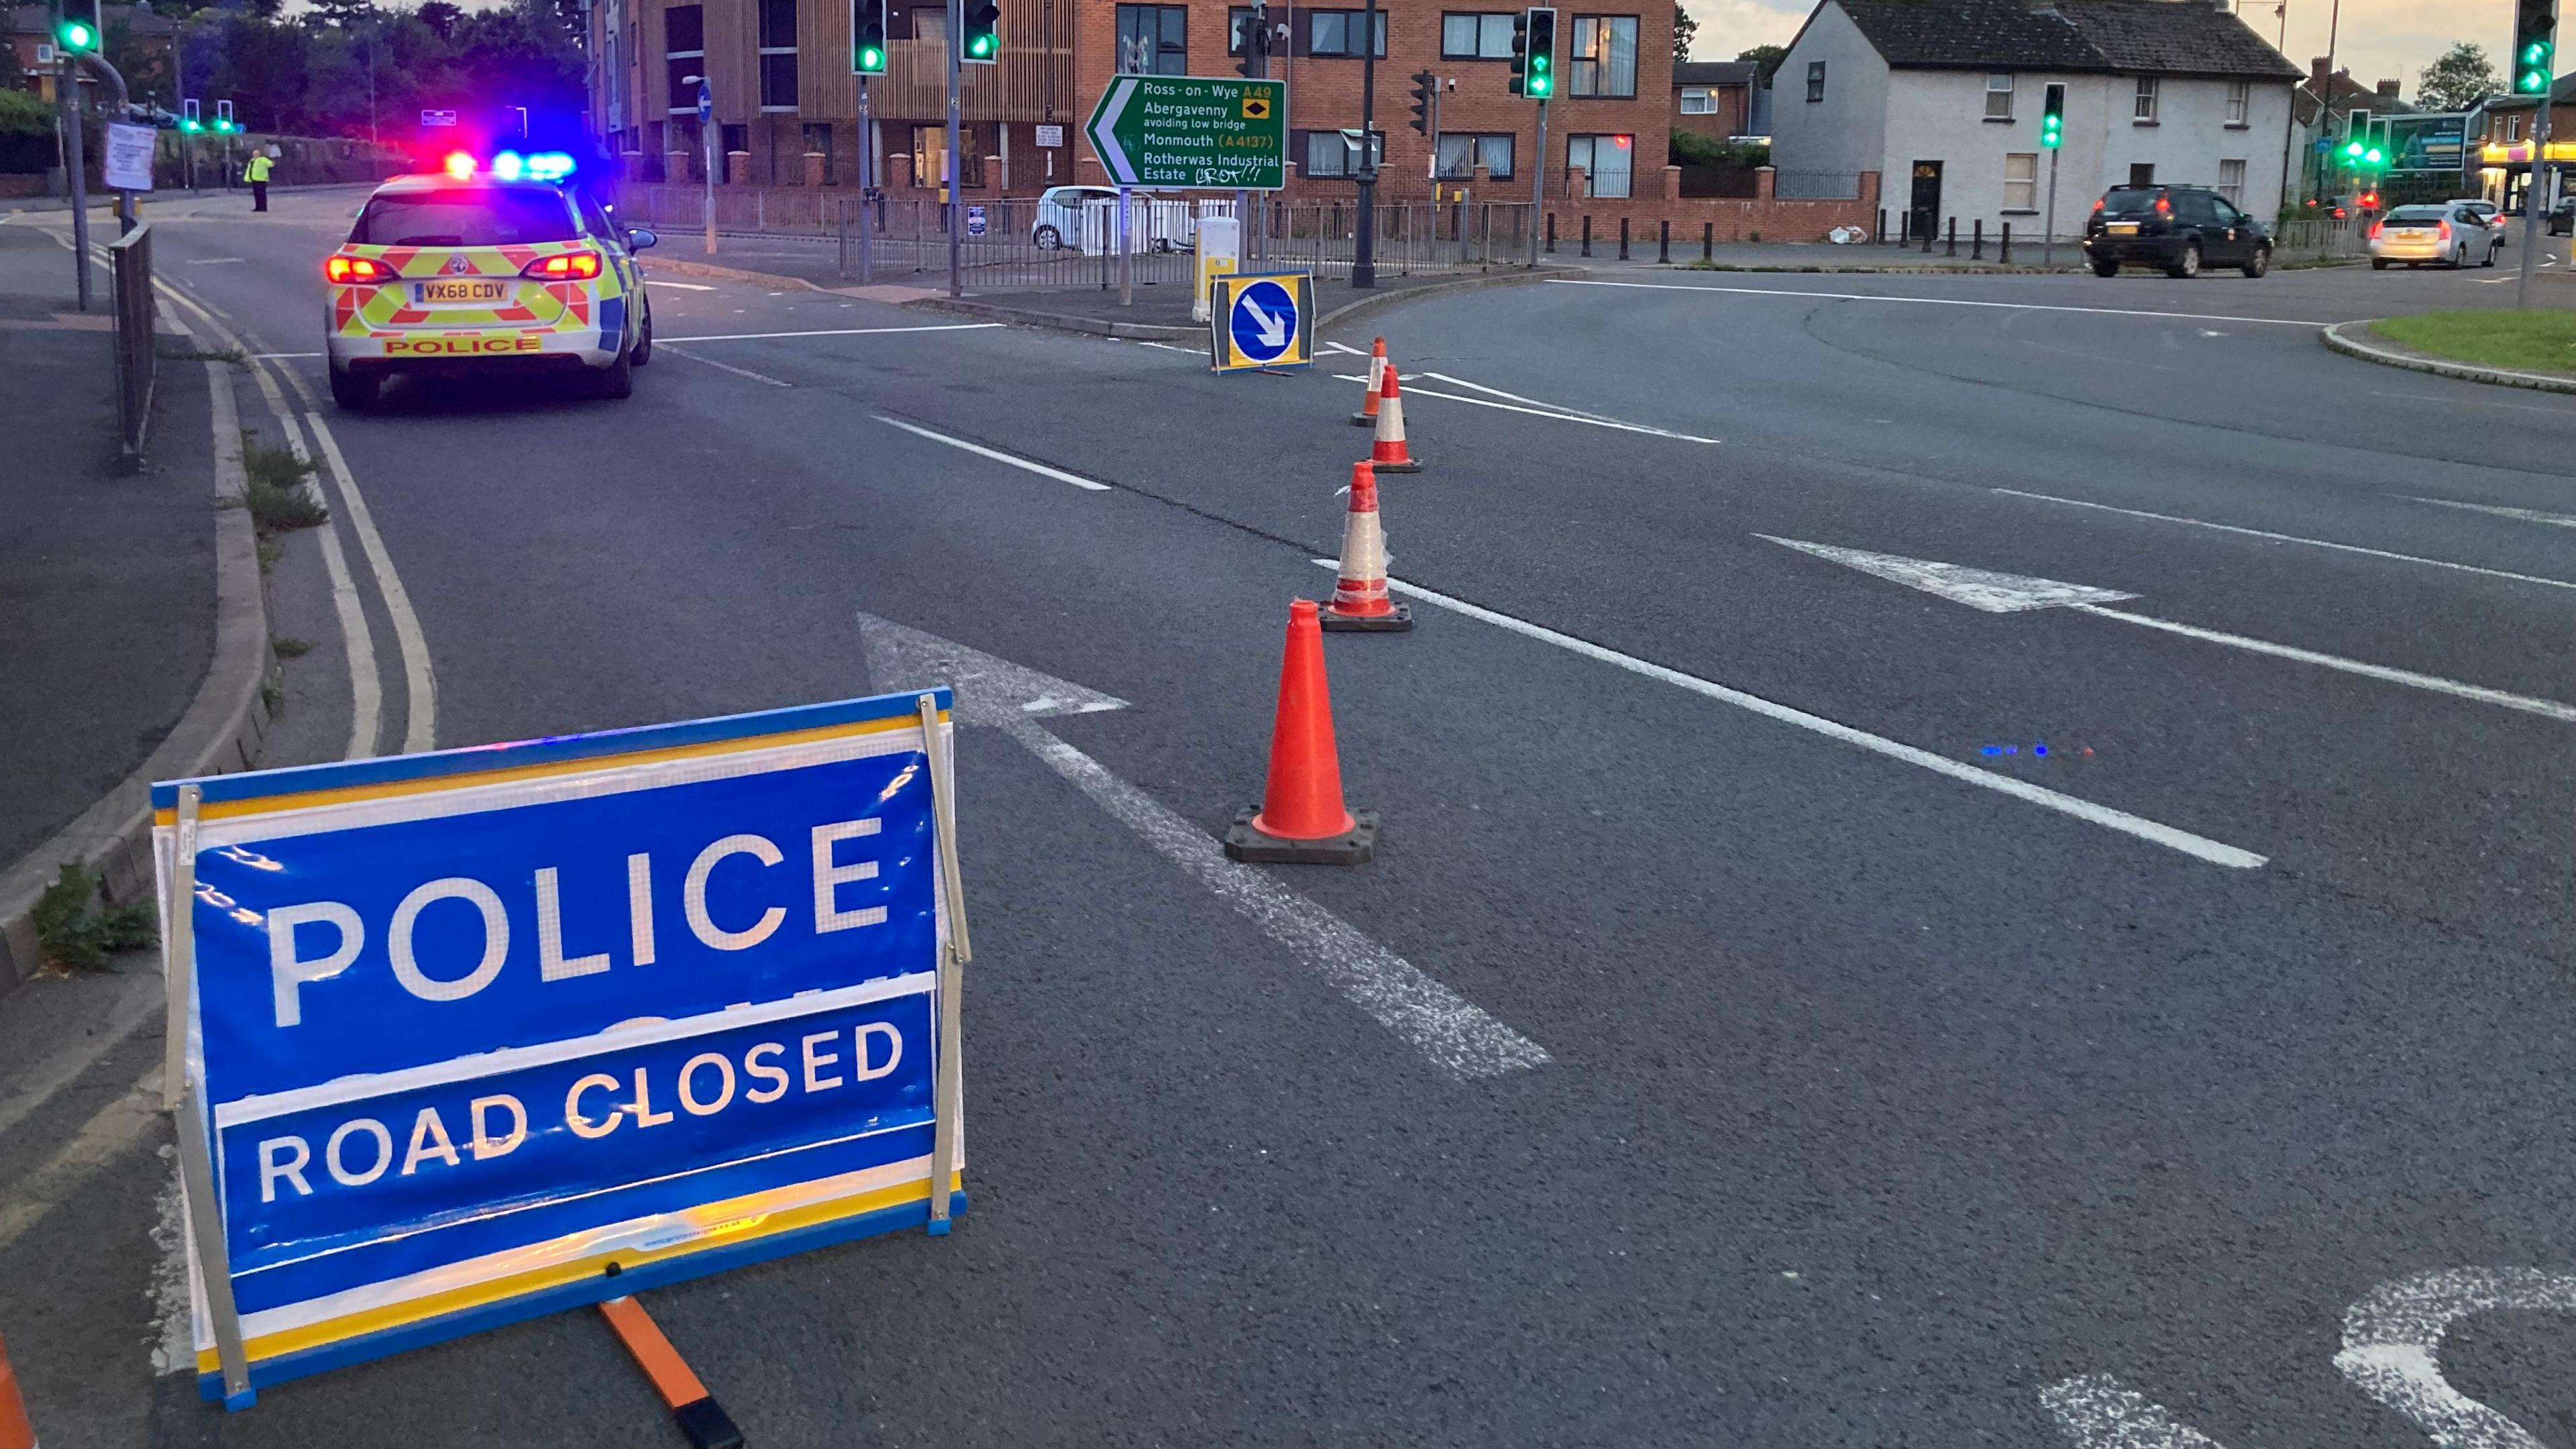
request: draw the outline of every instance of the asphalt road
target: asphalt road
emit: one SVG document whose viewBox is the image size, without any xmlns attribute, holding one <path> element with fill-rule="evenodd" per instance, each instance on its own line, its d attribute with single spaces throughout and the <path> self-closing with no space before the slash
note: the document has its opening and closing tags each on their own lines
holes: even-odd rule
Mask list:
<svg viewBox="0 0 2576 1449">
<path fill-rule="evenodd" d="M 979 950 L 966 1000 L 974 1210 L 951 1239 L 884 1238 L 653 1292 L 650 1306 L 756 1445 L 1121 1443 L 2309 1446 L 2519 1444 L 2477 1413 L 2576 1445 L 2567 949 L 2576 725 L 2576 401 L 2383 370 L 2327 353 L 2318 323 L 2508 296 L 2481 277 L 2339 269 L 2263 279 L 1814 277 L 1635 272 L 1416 302 L 1375 318 L 1403 372 L 1420 475 L 1383 482 L 1387 528 L 1420 628 L 1327 644 L 1347 784 L 1387 825 L 1369 867 L 1264 871 L 1546 1053 L 1544 1065 L 1461 1079 L 1001 729 L 965 731 L 963 838 Z M 1324 586 L 1356 431 L 1349 355 L 1302 375 L 1213 377 L 1186 351 L 987 328 L 828 295 L 693 280 L 655 292 L 662 353 L 622 405 L 515 388 L 403 388 L 374 416 L 326 415 L 434 660 L 434 707 L 409 682 L 365 542 L 337 512 L 372 640 L 381 750 L 421 727 L 453 746 L 914 687 L 872 665 L 864 618 L 887 619 L 1129 702 L 1046 726 L 1155 804 L 1211 835 L 1258 793 L 1286 601 Z M 141 1137 L 0 1252 L 0 1318 L 50 1444 L 678 1444 L 595 1315 L 568 1314 L 278 1388 L 232 1417 L 150 1370 L 153 1200 L 168 1175 Z M 257 222 L 220 200 L 165 219 L 164 271 L 317 392 L 318 272 L 346 199 L 295 198 Z M 0 1185 L 110 1109 L 152 1055 L 129 1046 L 0 1135 Z M 1774 540 L 2092 586 L 2092 606 L 1988 612 L 1886 576 L 2008 587 Z M 314 702 L 287 748 L 336 756 L 360 711 L 335 644 L 289 676 Z M 334 630 L 329 589 L 281 567 L 281 629 Z"/>
</svg>

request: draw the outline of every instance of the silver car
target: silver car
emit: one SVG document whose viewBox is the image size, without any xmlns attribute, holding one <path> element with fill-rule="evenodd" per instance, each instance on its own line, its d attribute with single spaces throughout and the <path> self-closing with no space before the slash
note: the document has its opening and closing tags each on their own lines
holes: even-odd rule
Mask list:
<svg viewBox="0 0 2576 1449">
<path fill-rule="evenodd" d="M 2383 270 L 2395 261 L 2412 268 L 2431 261 L 2455 269 L 2471 265 L 2492 266 L 2503 243 L 2503 231 L 2465 203 L 2400 205 L 2371 227 L 2369 242 L 2372 267 Z"/>
</svg>

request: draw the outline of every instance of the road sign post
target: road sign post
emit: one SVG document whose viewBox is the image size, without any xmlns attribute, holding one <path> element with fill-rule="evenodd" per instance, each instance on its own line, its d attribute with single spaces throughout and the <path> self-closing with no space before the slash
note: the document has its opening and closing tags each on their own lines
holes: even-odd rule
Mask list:
<svg viewBox="0 0 2576 1449">
<path fill-rule="evenodd" d="M 715 191 L 718 161 L 717 131 L 712 121 L 712 95 L 709 81 L 702 76 L 698 78 L 696 107 L 705 161 L 705 181 L 703 193 L 703 244 L 706 255 L 715 255 L 718 251 L 715 210 Z"/>
<path fill-rule="evenodd" d="M 1262 369 L 1275 370 L 1312 366 L 1313 276 L 1306 272 L 1232 273 L 1212 276 L 1209 284 L 1212 370 L 1221 372 Z"/>
<path fill-rule="evenodd" d="M 178 1114 L 200 1391 L 240 1408 L 266 1385 L 666 1283 L 872 1234 L 921 1226 L 936 1235 L 963 1204 L 957 991 L 970 948 L 954 843 L 951 698 L 946 689 L 461 751 L 177 781 L 152 789 Z"/>
</svg>

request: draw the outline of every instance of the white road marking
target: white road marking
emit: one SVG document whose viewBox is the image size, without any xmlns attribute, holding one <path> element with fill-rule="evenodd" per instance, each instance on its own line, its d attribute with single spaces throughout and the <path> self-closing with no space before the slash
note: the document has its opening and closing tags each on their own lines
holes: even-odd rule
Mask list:
<svg viewBox="0 0 2576 1449">
<path fill-rule="evenodd" d="M 2114 513 L 2120 515 L 2191 526 L 2279 542 L 2293 543 L 2336 551 L 2564 589 L 2576 589 L 2576 582 L 2537 576 L 2262 530 L 1999 487 L 1989 489 L 1996 494 Z"/>
<path fill-rule="evenodd" d="M 2576 723 L 2576 706 L 2171 621 L 2104 605 L 2138 597 L 2132 593 L 1756 534 L 1757 537 L 1986 612 L 2000 613 L 2059 607 L 2257 653 Z"/>
<path fill-rule="evenodd" d="M 1372 354 L 1367 350 L 1361 349 L 1337 342 L 1328 341 L 1324 344 L 1327 349 L 1346 354 L 1365 357 Z"/>
<path fill-rule="evenodd" d="M 1138 342 L 1140 346 L 1170 351 L 1196 356 L 1204 354 L 1202 349 L 1184 347 L 1155 341 L 1146 340 Z"/>
<path fill-rule="evenodd" d="M 2216 864 L 2241 870 L 2266 865 L 2267 857 L 2125 812 L 1982 769 L 1639 658 L 1391 577 L 1391 590 L 1658 681 L 1972 785 L 1999 793 Z M 1335 567 L 1335 560 L 1316 559 L 1320 566 Z"/>
<path fill-rule="evenodd" d="M 1721 444 L 1722 440 L 1691 435 L 1645 426 L 1563 411 L 1552 407 L 1531 407 L 1424 388 L 1408 388 L 1403 391 L 1406 397 L 1420 396 L 1449 400 L 1549 419 L 1703 444 Z M 1334 375 L 1336 380 L 1355 383 L 1365 382 L 1363 375 Z"/>
<path fill-rule="evenodd" d="M 964 324 L 946 324 L 719 334 L 663 338 L 658 341 L 684 343 L 824 337 L 986 330 L 1004 327 L 1004 323 L 968 323 Z"/>
<path fill-rule="evenodd" d="M 1003 730 L 1272 940 L 1297 956 L 1360 1009 L 1450 1073 L 1470 1080 L 1545 1065 L 1550 1054 L 1319 905 L 1279 884 L 1267 871 L 1228 860 L 1215 839 L 1038 723 L 1038 715 L 1091 713 L 1124 707 L 1124 701 L 886 620 L 859 614 L 872 685 L 880 690 L 949 681 L 956 690 L 961 722 Z"/>
<path fill-rule="evenodd" d="M 1491 396 L 1546 409 L 1572 416 L 1601 421 L 1610 421 L 1603 415 L 1512 393 L 1442 373 L 1425 371 L 1421 375 Z"/>
<path fill-rule="evenodd" d="M 2421 1273 L 2381 1285 L 2346 1312 L 2342 1347 L 2335 1364 L 2364 1393 L 2416 1423 L 2440 1449 L 2544 1449 L 2540 1440 L 2498 1411 L 2459 1392 L 2445 1381 L 2439 1362 L 2440 1344 L 2452 1325 L 2465 1317 L 2496 1311 L 2576 1312 L 2576 1274 L 2525 1268 L 2465 1268 Z"/>
<path fill-rule="evenodd" d="M 212 257 L 212 258 L 186 259 L 182 264 L 192 266 L 231 264 L 243 264 L 247 259 L 240 257 Z"/>
<path fill-rule="evenodd" d="M 2576 528 L 2576 515 L 2559 514 L 2520 508 L 2480 504 L 2410 495 L 2393 495 L 2407 500 L 2443 507 L 2481 513 L 2523 521 L 2562 527 Z"/>
<path fill-rule="evenodd" d="M 785 388 L 794 387 L 791 383 L 744 368 L 703 357 L 685 350 L 671 342 L 665 341 L 658 345 L 673 354 L 703 365 L 756 382 L 776 387 Z"/>
<path fill-rule="evenodd" d="M 2321 328 L 2329 323 L 2220 314 L 2204 314 L 2095 307 L 1762 288 L 1550 278 L 1552 284 L 1704 292 L 1827 300 L 1841 300 L 2052 312 Z"/>
<path fill-rule="evenodd" d="M 1091 491 L 1109 491 L 1111 486 L 1042 464 L 882 415 L 872 415 L 878 421 L 923 438 Z"/>
<path fill-rule="evenodd" d="M 2374 391 L 2371 396 L 2402 399 L 2431 403 L 2446 407 L 2462 405 L 2546 413 L 2564 417 L 2576 413 L 2576 409 L 2527 404 L 2489 401 L 2480 399 L 2443 397 L 2409 392 Z"/>
<path fill-rule="evenodd" d="M 152 1299 L 159 1328 L 150 1358 L 155 1376 L 196 1372 L 186 1231 L 181 1185 L 173 1151 L 165 1146 L 162 1154 L 171 1160 L 171 1169 L 156 1202 L 156 1222 L 149 1236 L 158 1254 L 154 1265 Z"/>
<path fill-rule="evenodd" d="M 322 358 L 325 354 L 318 352 L 271 352 L 265 353 L 248 354 L 252 360 L 305 360 Z"/>
<path fill-rule="evenodd" d="M 673 289 L 700 292 L 712 292 L 718 289 L 710 285 L 684 283 L 647 276 L 647 285 L 652 289 Z"/>
<path fill-rule="evenodd" d="M 381 684 L 369 625 L 334 522 L 317 530 L 336 616 L 345 644 L 344 651 L 352 688 L 353 704 L 350 736 L 342 758 L 352 760 L 370 758 L 377 754 L 381 729 Z M 272 382 L 263 373 L 260 377 L 292 450 L 302 461 L 313 461 L 292 413 L 287 411 Z"/>
<path fill-rule="evenodd" d="M 2041 1402 L 2065 1435 L 2079 1449 L 2222 1449 L 2213 1440 L 2173 1419 L 2167 1411 L 2107 1375 L 2095 1374 L 2065 1380 L 2040 1391 Z"/>
</svg>

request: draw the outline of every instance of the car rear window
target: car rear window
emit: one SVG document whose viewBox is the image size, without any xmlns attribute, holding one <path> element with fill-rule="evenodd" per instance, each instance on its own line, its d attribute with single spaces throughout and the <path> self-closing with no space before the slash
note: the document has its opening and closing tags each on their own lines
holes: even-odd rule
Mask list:
<svg viewBox="0 0 2576 1449">
<path fill-rule="evenodd" d="M 2449 213 L 2446 208 L 2427 206 L 2402 206 L 2391 211 L 2385 220 L 2394 224 L 2430 224 L 2448 219 Z"/>
<path fill-rule="evenodd" d="M 2106 215 L 2131 215 L 2152 212 L 2158 199 L 2163 193 L 2155 188 L 2116 188 L 2107 192 L 2102 200 L 2101 209 Z"/>
<path fill-rule="evenodd" d="M 359 245 L 490 246 L 573 240 L 578 234 L 572 213 L 561 194 L 549 188 L 500 188 L 480 187 L 381 194 L 368 201 L 349 239 Z"/>
</svg>

